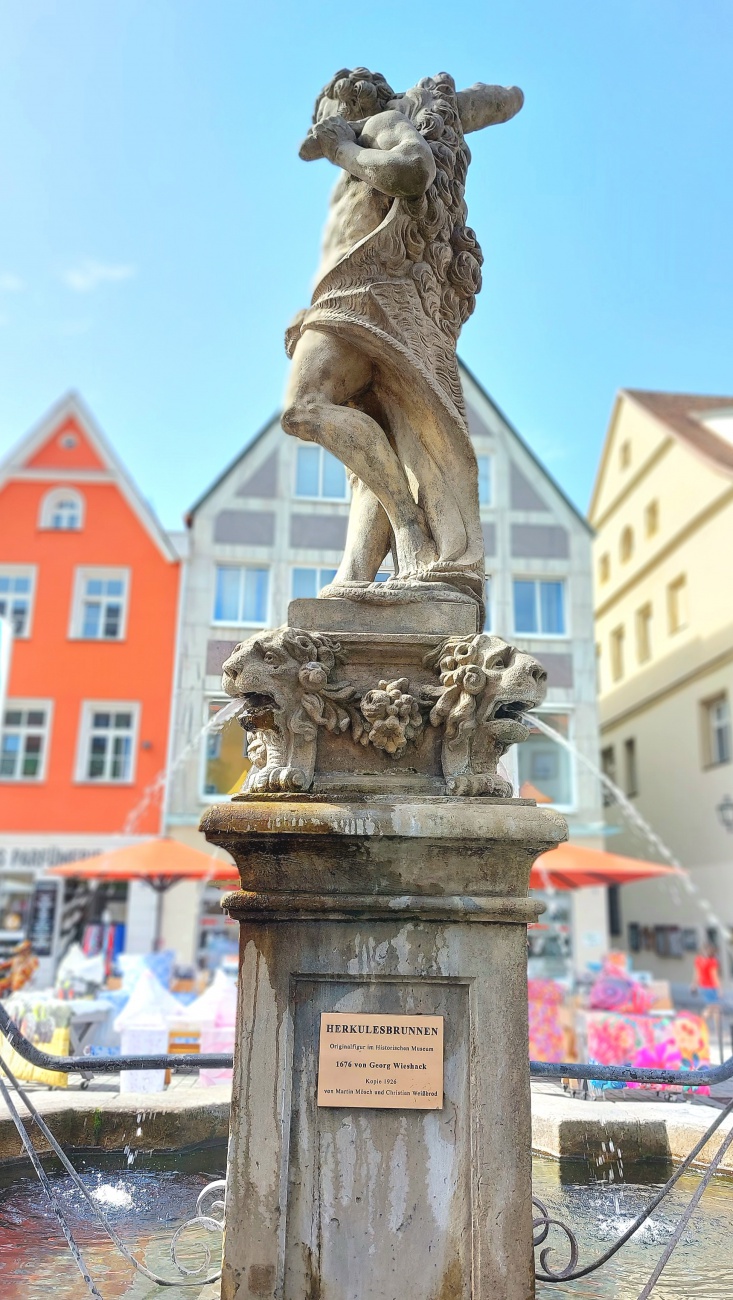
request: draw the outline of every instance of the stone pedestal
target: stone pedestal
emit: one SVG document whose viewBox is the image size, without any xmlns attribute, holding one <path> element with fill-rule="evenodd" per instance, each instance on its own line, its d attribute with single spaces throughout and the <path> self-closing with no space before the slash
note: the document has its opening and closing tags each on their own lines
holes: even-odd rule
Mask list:
<svg viewBox="0 0 733 1300">
<path fill-rule="evenodd" d="M 228 896 L 224 906 L 240 923 L 240 1002 L 230 1141 L 222 1300 L 527 1300 L 534 1295 L 531 1214 L 530 1117 L 526 977 L 526 926 L 542 909 L 527 893 L 532 860 L 567 835 L 562 817 L 522 800 L 413 795 L 342 794 L 330 800 L 320 794 L 249 794 L 208 810 L 201 825 L 208 839 L 233 854 L 241 874 L 241 890 Z M 440 1110 L 329 1108 L 316 1105 L 319 1021 L 321 1011 L 443 1015 L 445 1039 L 444 1105 Z"/>
</svg>

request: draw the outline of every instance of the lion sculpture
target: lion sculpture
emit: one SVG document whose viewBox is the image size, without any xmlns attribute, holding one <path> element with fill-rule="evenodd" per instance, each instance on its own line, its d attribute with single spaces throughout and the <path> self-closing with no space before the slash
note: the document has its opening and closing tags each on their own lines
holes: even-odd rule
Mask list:
<svg viewBox="0 0 733 1300">
<path fill-rule="evenodd" d="M 318 727 L 363 746 L 371 746 L 390 758 L 399 759 L 409 747 L 419 748 L 428 727 L 443 728 L 441 758 L 447 794 L 511 797 L 512 785 L 497 773 L 497 764 L 510 745 L 528 738 L 529 730 L 523 715 L 543 701 L 547 675 L 534 658 L 490 634 L 448 639 L 426 656 L 423 666 L 437 676 L 437 682 L 410 683 L 408 679 L 384 680 L 365 692 L 347 681 L 332 682 L 331 673 L 346 662 L 340 643 L 323 634 L 287 627 L 253 636 L 236 647 L 223 666 L 223 686 L 228 695 L 241 701 L 239 722 L 250 735 L 247 752 L 252 764 L 243 788 L 247 792 L 306 792 L 314 782 Z"/>
</svg>

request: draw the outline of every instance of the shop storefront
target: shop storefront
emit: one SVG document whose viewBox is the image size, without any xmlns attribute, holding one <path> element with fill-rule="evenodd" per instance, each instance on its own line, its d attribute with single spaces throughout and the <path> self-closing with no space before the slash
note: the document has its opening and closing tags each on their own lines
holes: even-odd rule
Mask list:
<svg viewBox="0 0 733 1300">
<path fill-rule="evenodd" d="M 91 883 L 59 880 L 45 875 L 49 868 L 93 856 L 135 841 L 135 837 L 47 836 L 8 834 L 0 836 L 0 957 L 5 957 L 24 939 L 29 938 L 39 962 L 37 981 L 41 986 L 51 982 L 60 957 L 74 938 L 82 939 L 85 928 L 93 924 L 127 926 L 129 909 L 128 890 L 117 886 L 114 895 L 101 895 Z"/>
</svg>

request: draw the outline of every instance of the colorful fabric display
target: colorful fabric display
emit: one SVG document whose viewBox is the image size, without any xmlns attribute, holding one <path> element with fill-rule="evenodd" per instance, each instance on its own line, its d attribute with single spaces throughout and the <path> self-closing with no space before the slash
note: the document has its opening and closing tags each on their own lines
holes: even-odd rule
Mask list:
<svg viewBox="0 0 733 1300">
<path fill-rule="evenodd" d="M 559 1010 L 564 998 L 563 988 L 551 980 L 528 980 L 529 1008 L 529 1034 L 530 1056 L 532 1060 L 552 1062 L 562 1062 L 565 1058 L 565 1037 L 560 1018 Z"/>
<path fill-rule="evenodd" d="M 702 1017 L 686 1012 L 657 1016 L 650 1016 L 591 1009 L 586 1015 L 587 1050 L 590 1061 L 611 1065 L 631 1064 L 651 1068 L 676 1069 L 694 1069 L 709 1064 L 709 1042 L 707 1025 Z M 657 1090 L 678 1091 L 682 1085 L 630 1084 L 626 1086 Z M 683 1090 L 709 1094 L 709 1088 L 703 1086 Z"/>
<path fill-rule="evenodd" d="M 592 986 L 589 997 L 589 1005 L 591 1009 L 621 1012 L 627 1012 L 638 1015 L 644 1015 L 650 1008 L 654 997 L 647 987 L 630 978 L 602 973 Z"/>
</svg>

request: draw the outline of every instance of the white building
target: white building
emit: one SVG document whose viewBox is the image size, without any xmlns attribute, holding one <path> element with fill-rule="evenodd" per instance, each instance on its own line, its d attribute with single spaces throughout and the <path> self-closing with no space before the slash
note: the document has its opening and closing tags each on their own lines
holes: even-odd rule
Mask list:
<svg viewBox="0 0 733 1300">
<path fill-rule="evenodd" d="M 169 783 L 168 833 L 202 848 L 197 826 L 204 807 L 238 789 L 246 766 L 244 736 L 237 724 L 205 739 L 201 728 L 223 703 L 220 668 L 233 646 L 257 629 L 285 624 L 291 598 L 314 595 L 333 577 L 343 549 L 349 508 L 348 484 L 343 466 L 321 448 L 286 437 L 276 416 L 196 502 L 188 514 L 189 544 L 181 624 L 173 755 L 183 755 Z M 546 720 L 591 760 L 597 752 L 590 528 L 474 378 L 463 366 L 461 372 L 471 431 L 479 463 L 480 499 L 486 549 L 487 627 L 536 655 L 548 670 L 550 686 L 543 712 Z M 574 837 L 595 844 L 602 816 L 596 779 L 564 749 L 537 732 L 517 752 L 519 786 L 530 786 L 568 815 Z M 572 897 L 576 960 L 581 965 L 604 949 L 606 929 L 606 890 L 584 890 Z M 215 895 L 205 909 L 208 929 L 223 928 Z M 569 903 L 566 895 L 553 901 L 553 910 L 569 924 Z M 538 944 L 548 932 L 537 932 Z"/>
</svg>

